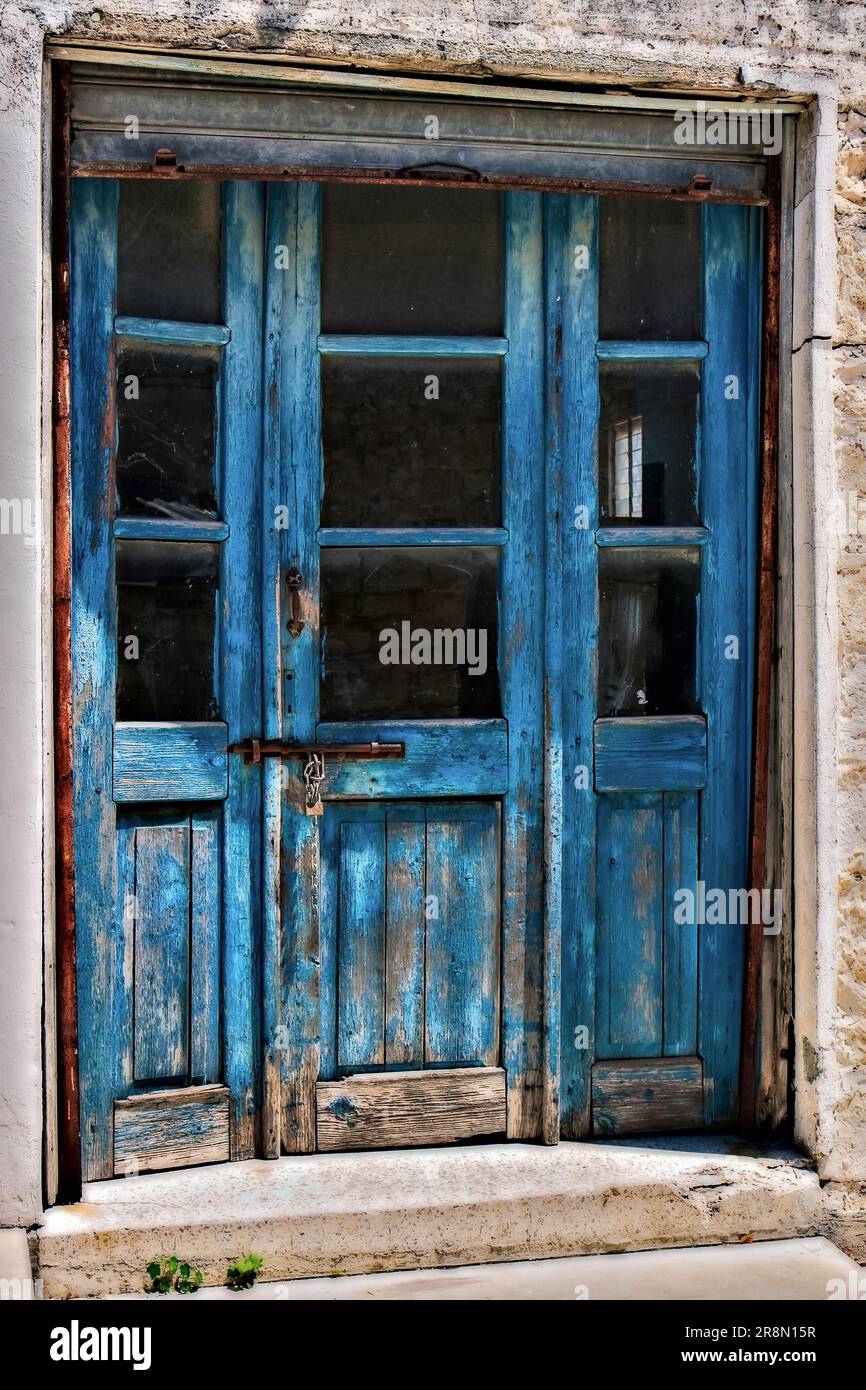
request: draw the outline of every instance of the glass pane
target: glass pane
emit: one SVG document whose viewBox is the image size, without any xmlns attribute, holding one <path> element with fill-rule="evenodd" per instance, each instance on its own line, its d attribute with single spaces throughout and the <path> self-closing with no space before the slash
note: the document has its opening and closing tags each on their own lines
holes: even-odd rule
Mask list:
<svg viewBox="0 0 866 1390">
<path fill-rule="evenodd" d="M 220 183 L 199 181 L 120 180 L 118 216 L 118 314 L 190 322 L 220 323 L 222 318 L 220 280 Z"/>
<path fill-rule="evenodd" d="M 442 718 L 498 716 L 500 710 L 497 668 L 497 599 L 499 551 L 493 549 L 434 547 L 403 549 L 335 549 L 321 551 L 322 657 L 321 717 L 326 720 L 377 718 Z"/>
<path fill-rule="evenodd" d="M 122 350 L 119 356 L 117 396 L 118 432 L 116 475 L 119 510 L 125 514 L 199 518 L 216 516 L 215 473 L 215 413 L 218 360 L 215 353 L 166 347 L 135 346 Z"/>
<path fill-rule="evenodd" d="M 696 363 L 636 363 L 620 361 L 600 364 L 600 420 L 598 446 L 600 516 L 604 525 L 698 525 L 696 447 L 700 374 Z"/>
<path fill-rule="evenodd" d="M 499 334 L 502 330 L 502 240 L 500 228 L 500 194 L 488 192 L 333 184 L 323 189 L 322 331 L 334 333 L 423 334 Z"/>
<path fill-rule="evenodd" d="M 600 715 L 672 714 L 697 712 L 696 687 L 696 648 L 700 567 L 700 550 L 695 547 L 680 549 L 599 549 L 600 618 L 598 711 Z"/>
<path fill-rule="evenodd" d="M 638 339 L 693 340 L 701 337 L 701 295 L 700 290 L 701 234 L 701 207 L 689 203 L 631 197 L 602 197 L 600 201 L 600 338 L 605 339 Z"/>
<path fill-rule="evenodd" d="M 322 362 L 323 432 L 325 488 L 321 523 L 326 526 L 498 526 L 500 521 L 500 423 L 501 359 L 323 357 Z"/>
<path fill-rule="evenodd" d="M 215 688 L 215 651 L 216 609 L 219 569 L 218 545 L 139 541 L 125 541 L 117 543 L 118 649 L 117 719 L 142 721 L 211 720 L 219 717 Z"/>
</svg>

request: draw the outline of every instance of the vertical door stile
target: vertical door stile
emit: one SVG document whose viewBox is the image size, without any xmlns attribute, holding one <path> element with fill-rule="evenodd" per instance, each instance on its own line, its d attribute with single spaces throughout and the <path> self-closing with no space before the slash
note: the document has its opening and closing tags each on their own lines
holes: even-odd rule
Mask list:
<svg viewBox="0 0 866 1390">
<path fill-rule="evenodd" d="M 733 889 L 747 884 L 747 838 L 752 716 L 749 646 L 754 634 L 756 419 L 752 394 L 760 388 L 754 349 L 754 283 L 758 273 L 752 212 L 748 207 L 709 205 L 705 208 L 704 332 L 709 346 L 702 387 L 703 512 L 710 539 L 703 549 L 701 622 L 705 636 L 700 651 L 702 696 L 707 718 L 708 759 L 706 788 L 702 795 L 700 841 L 700 876 L 708 888 Z M 705 1090 L 705 1123 L 712 1127 L 736 1118 L 744 940 L 743 933 L 728 926 L 703 926 L 700 946 L 699 1048 L 710 1083 Z M 738 642 L 738 656 L 732 656 L 731 638 Z M 725 459 L 726 467 L 707 465 Z"/>
<path fill-rule="evenodd" d="M 267 195 L 265 264 L 267 268 L 264 303 L 262 545 L 262 652 L 263 738 L 271 740 L 283 737 L 283 674 L 281 646 L 283 564 L 280 549 L 284 500 L 282 482 L 283 439 L 280 384 L 282 368 L 282 316 L 288 301 L 288 272 L 275 273 L 273 267 L 285 230 L 285 202 L 271 185 Z M 283 764 L 277 759 L 263 759 L 262 988 L 262 1157 L 279 1157 L 281 1141 L 280 1043 L 282 1039 L 280 962 L 281 958 L 281 861 Z"/>
<path fill-rule="evenodd" d="M 503 709 L 509 728 L 509 788 L 503 804 L 503 1061 L 508 1077 L 507 1136 L 514 1139 L 539 1137 L 542 1126 L 544 1056 L 539 1031 L 543 1000 L 543 799 L 544 761 L 542 707 L 543 693 L 544 427 L 543 208 L 541 195 L 521 192 L 505 194 L 505 328 L 509 346 L 504 362 L 504 427 L 503 472 L 504 524 L 510 536 L 504 549 L 502 581 L 509 621 L 500 625 L 500 666 L 502 677 Z"/>
<path fill-rule="evenodd" d="M 116 424 L 114 322 L 116 285 L 118 184 L 115 180 L 73 180 L 70 272 L 72 295 L 70 358 L 72 422 L 72 563 L 75 586 L 72 613 L 72 710 L 74 789 L 76 929 L 82 1167 L 86 1181 L 113 1176 L 113 1100 L 130 1082 L 132 1048 L 132 1013 L 127 981 L 131 968 L 122 900 L 118 905 L 115 807 L 112 798 L 112 751 L 117 655 L 111 525 L 113 507 Z"/>
<path fill-rule="evenodd" d="M 543 1007 L 544 1053 L 542 1138 L 547 1144 L 559 1141 L 561 1096 L 561 1016 L 563 768 L 562 718 L 563 706 L 563 538 L 562 515 L 563 485 L 563 261 L 561 249 L 569 201 L 564 195 L 549 195 L 545 200 L 544 228 L 546 369 L 545 376 L 546 463 L 545 468 L 546 579 L 544 687 L 544 754 L 545 758 L 544 839 L 544 992 Z"/>
<path fill-rule="evenodd" d="M 225 231 L 224 313 L 232 337 L 226 348 L 222 380 L 221 481 L 224 518 L 230 529 L 223 548 L 220 633 L 221 701 L 230 743 L 257 734 L 262 714 L 261 655 L 261 419 L 264 214 L 264 185 L 250 182 L 227 183 L 224 209 Z M 256 1156 L 260 1053 L 259 947 L 261 784 L 260 770 L 230 755 L 224 825 L 223 1047 L 224 1079 L 231 1092 L 231 1159 Z"/>
<path fill-rule="evenodd" d="M 597 521 L 596 438 L 599 411 L 596 348 L 598 333 L 598 199 L 589 195 L 552 199 L 557 234 L 550 237 L 548 312 L 553 321 L 548 334 L 561 335 L 560 449 L 562 474 L 560 525 L 562 529 L 562 667 L 567 676 L 562 712 L 563 792 L 562 894 L 566 924 L 562 945 L 561 1029 L 562 1037 L 562 1135 L 573 1140 L 589 1136 L 591 1123 L 591 1071 L 595 1045 L 596 800 L 593 777 L 593 731 L 595 715 L 598 619 L 596 527 Z"/>
<path fill-rule="evenodd" d="M 301 631 L 295 639 L 281 623 L 284 688 L 282 738 L 293 743 L 315 738 L 318 718 L 320 653 L 318 524 L 322 484 L 319 366 L 320 187 L 314 183 L 272 185 L 268 195 L 274 207 L 267 276 L 284 278 L 279 403 L 283 467 L 281 485 L 287 523 L 282 531 L 282 585 L 289 568 L 296 567 L 301 573 Z M 316 1084 L 320 1067 L 319 975 L 320 867 L 319 818 L 305 815 L 301 764 L 288 766 L 282 830 L 283 877 L 282 881 L 281 1020 L 282 1150 L 289 1153 L 312 1152 L 316 1147 Z"/>
</svg>

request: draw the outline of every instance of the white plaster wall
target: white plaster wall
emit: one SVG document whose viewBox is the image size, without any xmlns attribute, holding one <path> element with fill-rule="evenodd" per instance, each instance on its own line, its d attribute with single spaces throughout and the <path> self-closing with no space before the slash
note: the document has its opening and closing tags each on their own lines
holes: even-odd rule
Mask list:
<svg viewBox="0 0 866 1390">
<path fill-rule="evenodd" d="M 92 41 L 232 52 L 248 50 L 410 69 L 584 80 L 710 93 L 744 89 L 839 94 L 839 153 L 834 188 L 817 189 L 811 210 L 820 225 L 835 197 L 840 283 L 836 341 L 807 332 L 797 356 L 803 490 L 796 504 L 808 522 L 829 506 L 835 471 L 866 497 L 866 382 L 864 208 L 866 81 L 864 10 L 861 0 L 644 0 L 626 6 L 621 0 L 408 0 L 404 3 L 252 3 L 248 0 L 107 1 L 90 8 L 42 0 L 0 8 L 0 287 L 0 497 L 37 498 L 43 475 L 41 344 L 42 272 L 40 150 L 42 123 L 41 53 L 45 36 L 78 36 Z M 866 724 L 862 712 L 866 688 L 866 552 L 860 537 L 841 548 L 836 606 L 835 542 L 827 539 L 817 561 L 806 532 L 800 558 L 811 606 L 805 611 L 803 675 L 815 719 L 801 727 L 804 805 L 814 807 L 797 826 L 811 886 L 798 991 L 804 1014 L 798 1036 L 800 1133 L 821 1159 L 829 1176 L 866 1178 L 866 888 Z M 28 1224 L 40 1211 L 43 849 L 43 679 L 50 626 L 42 619 L 40 551 L 17 537 L 0 537 L 0 596 L 4 605 L 0 644 L 0 734 L 5 753 L 0 787 L 0 1222 Z M 836 460 L 813 473 L 811 459 L 833 454 Z M 812 731 L 817 722 L 822 739 L 817 760 Z M 835 418 L 827 409 L 835 386 Z M 831 765 L 838 749 L 838 779 Z"/>
</svg>

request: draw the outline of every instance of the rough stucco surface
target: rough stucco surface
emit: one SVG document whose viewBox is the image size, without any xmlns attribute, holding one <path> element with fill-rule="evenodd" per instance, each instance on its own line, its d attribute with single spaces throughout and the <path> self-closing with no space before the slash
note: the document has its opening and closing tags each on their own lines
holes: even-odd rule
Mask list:
<svg viewBox="0 0 866 1390">
<path fill-rule="evenodd" d="M 231 52 L 248 50 L 444 73 L 520 75 L 702 92 L 755 90 L 836 93 L 839 99 L 836 210 L 839 286 L 833 354 L 837 487 L 866 499 L 866 27 L 862 0 L 656 0 L 550 3 L 540 0 L 411 0 L 398 4 L 261 4 L 211 0 L 183 4 L 108 2 L 92 8 L 36 1 L 0 6 L 0 236 L 4 317 L 0 346 L 0 496 L 37 498 L 41 492 L 41 229 L 42 49 L 45 36 L 70 35 L 97 41 Z M 40 725 L 45 657 L 40 649 L 41 593 L 47 562 L 18 538 L 4 538 L 0 547 L 0 595 L 5 619 L 0 667 L 0 720 L 6 751 L 0 806 L 0 1030 L 0 1222 L 27 1223 L 40 1209 L 43 775 Z M 817 1068 L 834 1079 L 823 1095 L 818 1156 L 833 1178 L 866 1180 L 866 636 L 866 535 L 839 538 L 837 707 L 838 823 L 825 831 L 837 849 L 839 869 L 834 1043 L 817 1046 Z"/>
<path fill-rule="evenodd" d="M 866 828 L 866 505 L 860 502 L 858 536 L 844 535 L 839 558 L 839 711 L 838 732 L 839 884 L 836 1051 L 839 1079 L 833 1138 L 837 1157 L 834 1176 L 863 1179 L 866 1162 L 866 842 L 863 835 Z M 834 343 L 834 431 L 838 489 L 842 495 L 866 499 L 866 104 L 862 87 L 849 104 L 840 104 L 836 196 L 836 219 L 839 285 Z M 853 1205 L 839 1198 L 840 1221 Z"/>
</svg>

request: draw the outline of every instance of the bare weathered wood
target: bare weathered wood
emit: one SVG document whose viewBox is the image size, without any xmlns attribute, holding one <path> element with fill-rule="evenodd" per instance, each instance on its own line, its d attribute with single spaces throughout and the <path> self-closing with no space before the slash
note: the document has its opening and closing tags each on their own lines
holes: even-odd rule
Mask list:
<svg viewBox="0 0 866 1390">
<path fill-rule="evenodd" d="M 794 590 L 793 578 L 791 373 L 781 365 L 790 362 L 792 347 L 793 216 L 794 176 L 793 129 L 786 131 L 781 160 L 779 371 L 779 435 L 777 473 L 776 629 L 768 792 L 766 884 L 781 891 L 781 931 L 763 937 L 763 964 L 761 975 L 756 1122 L 759 1130 L 773 1132 L 784 1125 L 788 1114 L 791 1077 L 790 1036 L 793 1006 L 793 950 L 792 925 L 793 727 L 794 686 L 793 674 Z"/>
<path fill-rule="evenodd" d="M 772 698 L 772 680 L 775 638 L 775 577 L 779 400 L 778 352 L 779 348 L 780 204 L 780 163 L 777 158 L 769 162 L 770 203 L 766 215 L 764 298 L 763 387 L 763 444 L 758 595 L 755 718 L 749 864 L 749 887 L 763 889 L 766 879 L 767 831 Z M 759 1001 L 764 937 L 761 923 L 750 923 L 747 929 L 740 1070 L 740 1128 L 747 1136 L 754 1132 L 756 1120 L 756 1087 Z"/>
<path fill-rule="evenodd" d="M 632 1134 L 677 1131 L 703 1127 L 703 1066 L 699 1057 L 676 1057 L 661 1059 L 625 1059 L 595 1063 L 592 1072 L 592 1102 L 593 1130 L 595 1134 Z"/>
<path fill-rule="evenodd" d="M 229 1160 L 229 1089 L 217 1084 L 131 1096 L 114 1103 L 114 1170 L 116 1174 L 144 1171 L 155 1171 Z"/>
<path fill-rule="evenodd" d="M 337 1081 L 321 1082 L 316 1085 L 318 1149 L 324 1151 L 450 1144 L 474 1137 L 504 1134 L 506 1123 L 506 1097 L 505 1072 L 500 1068 L 458 1068 L 449 1070 L 372 1073 L 350 1076 Z"/>
</svg>

